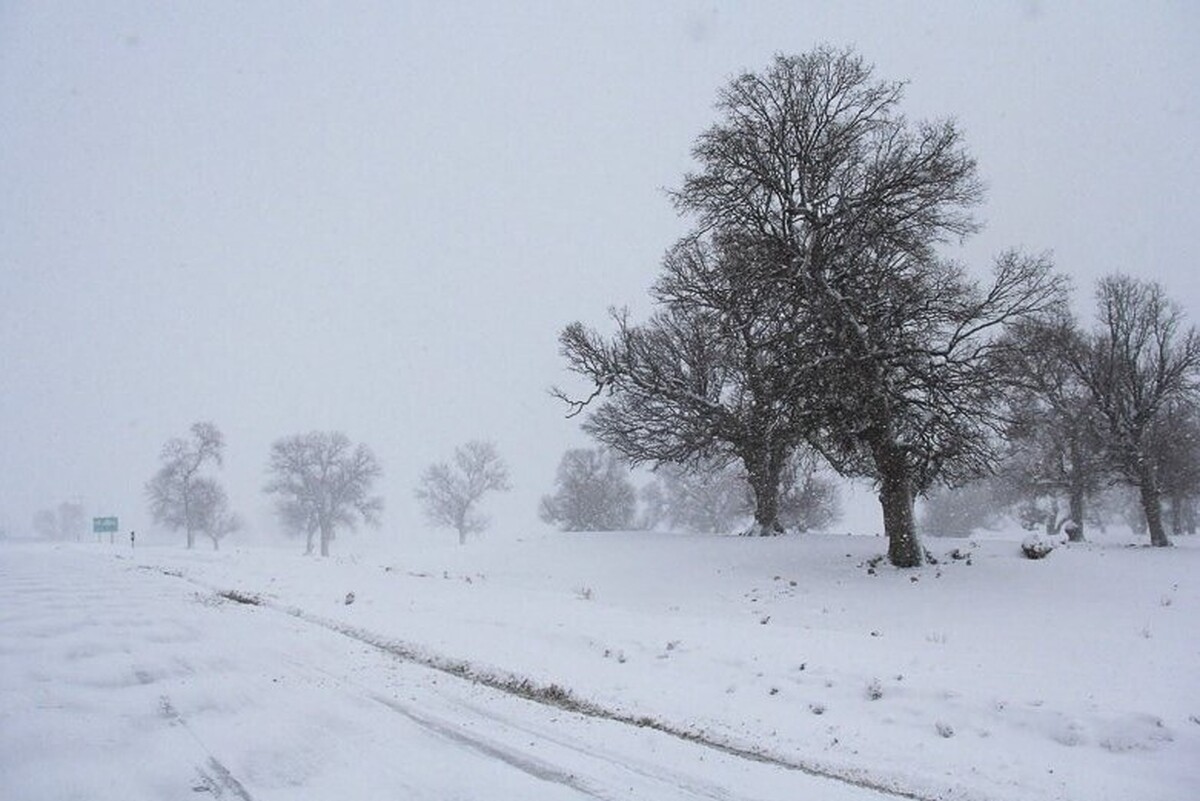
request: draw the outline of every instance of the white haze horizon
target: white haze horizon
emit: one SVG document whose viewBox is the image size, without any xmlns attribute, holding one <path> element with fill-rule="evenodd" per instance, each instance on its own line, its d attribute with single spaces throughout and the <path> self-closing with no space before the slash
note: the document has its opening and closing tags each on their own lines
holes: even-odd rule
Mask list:
<svg viewBox="0 0 1200 801">
<path fill-rule="evenodd" d="M 0 9 L 0 281 L 6 323 L 0 343 L 0 529 L 27 536 L 35 511 L 79 499 L 89 516 L 118 515 L 123 531 L 153 532 L 142 488 L 158 466 L 159 448 L 201 419 L 215 422 L 228 442 L 222 479 L 252 541 L 272 538 L 280 529 L 262 489 L 269 444 L 293 433 L 335 429 L 372 448 L 384 467 L 382 532 L 348 536 L 399 538 L 428 535 L 414 492 L 421 471 L 469 439 L 492 439 L 511 468 L 514 491 L 487 502 L 498 532 L 542 526 L 536 513 L 564 449 L 589 444 L 549 387 L 577 388 L 558 353 L 557 333 L 575 319 L 606 330 L 609 306 L 626 306 L 643 318 L 661 255 L 687 227 L 666 196 L 691 167 L 691 143 L 713 121 L 716 92 L 731 76 L 822 44 L 854 47 L 884 79 L 909 81 L 903 109 L 913 118 L 955 117 L 989 190 L 977 213 L 987 228 L 953 253 L 980 276 L 1006 247 L 1048 253 L 1075 280 L 1075 309 L 1086 319 L 1096 278 L 1118 271 L 1161 282 L 1194 323 L 1200 322 L 1200 282 L 1189 245 L 1200 220 L 1200 113 L 1193 84 L 1200 75 L 1200 10 L 1189 4 L 1050 3 L 1026 0 L 1008 3 L 622 3 L 306 4 L 6 3 Z M 861 488 L 846 497 L 842 529 L 878 529 L 878 503 Z"/>
</svg>

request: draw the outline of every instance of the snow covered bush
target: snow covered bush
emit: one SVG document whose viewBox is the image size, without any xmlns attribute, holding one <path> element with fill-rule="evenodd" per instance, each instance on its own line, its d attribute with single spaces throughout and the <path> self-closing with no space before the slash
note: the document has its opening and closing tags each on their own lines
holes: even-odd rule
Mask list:
<svg viewBox="0 0 1200 801">
<path fill-rule="evenodd" d="M 1022 541 L 1021 548 L 1023 554 L 1026 558 L 1034 560 L 1041 559 L 1048 555 L 1056 546 L 1054 542 L 1038 534 L 1034 534 L 1027 537 Z"/>
</svg>

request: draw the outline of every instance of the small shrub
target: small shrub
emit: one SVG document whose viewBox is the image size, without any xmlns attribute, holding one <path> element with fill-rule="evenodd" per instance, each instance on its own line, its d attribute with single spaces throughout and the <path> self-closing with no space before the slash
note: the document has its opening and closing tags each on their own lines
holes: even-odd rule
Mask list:
<svg viewBox="0 0 1200 801">
<path fill-rule="evenodd" d="M 866 694 L 868 699 L 874 701 L 881 699 L 883 696 L 883 691 L 881 683 L 878 679 L 873 679 L 867 686 Z"/>
<path fill-rule="evenodd" d="M 1031 535 L 1021 542 L 1021 549 L 1024 556 L 1029 559 L 1034 560 L 1038 560 L 1043 558 L 1053 551 L 1055 547 L 1053 543 L 1037 535 Z"/>
</svg>

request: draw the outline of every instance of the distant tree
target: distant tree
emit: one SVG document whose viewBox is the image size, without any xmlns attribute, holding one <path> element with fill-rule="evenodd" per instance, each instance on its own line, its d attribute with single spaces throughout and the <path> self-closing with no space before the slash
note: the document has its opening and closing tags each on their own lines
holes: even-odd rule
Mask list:
<svg viewBox="0 0 1200 801">
<path fill-rule="evenodd" d="M 637 527 L 642 530 L 654 530 L 667 519 L 667 502 L 661 482 L 657 480 L 653 480 L 638 488 L 639 511 L 637 519 Z"/>
<path fill-rule="evenodd" d="M 545 522 L 557 525 L 565 531 L 604 531 L 627 530 L 633 526 L 637 507 L 637 493 L 629 477 L 629 469 L 614 453 L 601 448 L 578 448 L 568 450 L 563 456 L 558 466 L 554 494 L 542 497 L 538 513 Z"/>
<path fill-rule="evenodd" d="M 197 488 L 203 469 L 208 465 L 221 466 L 223 460 L 224 438 L 212 422 L 198 422 L 192 425 L 190 438 L 173 438 L 165 443 L 160 454 L 161 466 L 145 487 L 154 523 L 165 525 L 172 530 L 184 529 L 188 549 L 194 548 L 195 534 L 204 528 L 203 505 L 198 503 Z"/>
<path fill-rule="evenodd" d="M 85 517 L 82 504 L 71 501 L 63 501 L 56 508 L 39 510 L 34 516 L 32 523 L 35 532 L 43 539 L 55 541 L 79 540 L 84 529 Z"/>
<path fill-rule="evenodd" d="M 744 523 L 753 512 L 753 495 L 744 473 L 737 464 L 711 459 L 686 465 L 666 464 L 655 471 L 655 484 L 660 487 L 663 501 L 662 521 L 672 528 L 701 533 L 728 533 Z"/>
<path fill-rule="evenodd" d="M 241 529 L 242 525 L 241 518 L 230 510 L 226 491 L 214 480 L 207 477 L 197 479 L 194 486 L 197 526 L 212 542 L 214 550 L 219 550 L 221 540 Z"/>
<path fill-rule="evenodd" d="M 1164 498 L 1169 502 L 1171 534 L 1195 533 L 1197 526 L 1197 500 L 1200 496 L 1200 410 L 1194 402 L 1172 402 L 1166 407 L 1161 424 L 1153 437 L 1153 450 Z"/>
<path fill-rule="evenodd" d="M 35 532 L 40 538 L 53 541 L 59 539 L 60 535 L 60 531 L 58 523 L 58 518 L 54 510 L 50 509 L 41 509 L 35 513 L 32 521 L 32 525 Z"/>
<path fill-rule="evenodd" d="M 1065 313 L 1057 319 L 1019 325 L 1012 332 L 1012 346 L 1005 351 L 1006 380 L 1015 389 L 1010 393 L 1009 420 L 1005 433 L 1009 446 L 998 470 L 997 491 L 1018 508 L 1021 519 L 1029 525 L 1042 524 L 1049 535 L 1064 527 L 1070 540 L 1081 541 L 1085 538 L 1086 500 L 1102 489 L 1108 469 L 1098 429 L 1098 411 L 1092 394 L 1072 370 L 1072 357 L 1083 345 L 1083 334 Z M 1060 500 L 1067 499 L 1065 514 L 1060 514 Z"/>
<path fill-rule="evenodd" d="M 1200 371 L 1200 339 L 1193 328 L 1184 329 L 1182 310 L 1167 298 L 1160 284 L 1115 274 L 1098 282 L 1098 325 L 1076 352 L 1071 364 L 1077 377 L 1088 388 L 1096 405 L 1106 450 L 1112 466 L 1127 483 L 1137 488 L 1152 546 L 1171 545 L 1162 521 L 1162 480 L 1155 452 L 1156 437 L 1164 432 L 1166 412 L 1173 402 L 1189 402 L 1196 394 L 1196 381 Z"/>
<path fill-rule="evenodd" d="M 306 554 L 313 554 L 315 535 L 320 534 L 320 556 L 329 556 L 329 546 L 340 527 L 355 527 L 360 520 L 367 525 L 377 526 L 383 506 L 382 497 L 370 495 L 373 484 L 382 474 L 382 469 L 370 449 L 364 444 L 353 445 L 344 432 L 313 432 L 285 437 L 272 444 L 267 468 L 268 480 L 264 492 L 277 496 L 277 512 L 288 531 L 306 535 Z"/>
<path fill-rule="evenodd" d="M 439 463 L 429 466 L 422 475 L 415 495 L 422 503 L 428 519 L 435 525 L 453 528 L 457 531 L 460 544 L 465 544 L 468 534 L 477 533 L 485 529 L 489 521 L 477 511 L 478 504 L 486 493 L 493 491 L 506 491 L 510 489 L 508 471 L 492 442 L 472 441 L 456 449 L 452 463 Z"/>
<path fill-rule="evenodd" d="M 992 528 L 1003 518 L 1004 507 L 996 500 L 994 484 L 987 479 L 979 479 L 954 488 L 941 486 L 928 493 L 923 502 L 919 523 L 922 534 L 935 537 L 967 537 L 977 530 Z"/>
<path fill-rule="evenodd" d="M 714 459 L 686 465 L 665 465 L 657 470 L 655 484 L 662 499 L 661 519 L 672 527 L 700 533 L 728 533 L 754 514 L 755 496 L 749 478 L 739 463 Z M 802 450 L 793 454 L 780 471 L 778 494 L 778 520 L 787 530 L 802 531 L 825 529 L 841 515 L 837 484 L 822 473 L 813 454 Z"/>
<path fill-rule="evenodd" d="M 564 330 L 559 340 L 570 370 L 593 382 L 594 392 L 581 402 L 558 390 L 576 415 L 603 393 L 609 396 L 583 424 L 584 430 L 634 463 L 700 465 L 737 460 L 753 492 L 753 524 L 746 534 L 772 535 L 784 532 L 779 503 L 782 472 L 803 440 L 809 415 L 802 399 L 806 387 L 793 370 L 797 336 L 784 325 L 795 317 L 783 294 L 764 288 L 760 275 L 772 265 L 771 257 L 746 238 L 720 232 L 681 240 L 664 258 L 662 274 L 651 293 L 662 309 L 643 325 L 631 325 L 624 313 L 614 314 L 618 332 L 611 341 L 575 322 Z"/>
<path fill-rule="evenodd" d="M 823 471 L 815 455 L 807 449 L 801 449 L 795 453 L 785 466 L 781 479 L 780 518 L 786 527 L 799 532 L 824 530 L 841 518 L 840 492 L 837 482 L 831 478 L 827 470 Z"/>
<path fill-rule="evenodd" d="M 63 501 L 58 506 L 58 519 L 61 539 L 66 540 L 72 539 L 79 540 L 85 528 L 85 513 L 83 505 L 76 501 Z"/>
</svg>

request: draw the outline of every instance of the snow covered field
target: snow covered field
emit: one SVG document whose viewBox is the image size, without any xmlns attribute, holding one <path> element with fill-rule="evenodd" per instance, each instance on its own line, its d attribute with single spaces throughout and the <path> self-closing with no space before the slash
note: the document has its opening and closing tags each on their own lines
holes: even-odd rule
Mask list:
<svg viewBox="0 0 1200 801">
<path fill-rule="evenodd" d="M 371 798 L 850 798 L 1045 799 L 1192 799 L 1200 791 L 1200 544 L 1184 536 L 1172 550 L 1129 547 L 1119 541 L 1059 548 L 1039 563 L 1022 559 L 1014 539 L 929 540 L 939 564 L 904 572 L 871 561 L 885 549 L 879 538 L 826 535 L 760 539 L 625 533 L 537 535 L 387 548 L 358 539 L 362 551 L 320 560 L 270 548 L 231 548 L 222 552 L 87 545 L 15 545 L 0 548 L 0 799 Z"/>
</svg>

